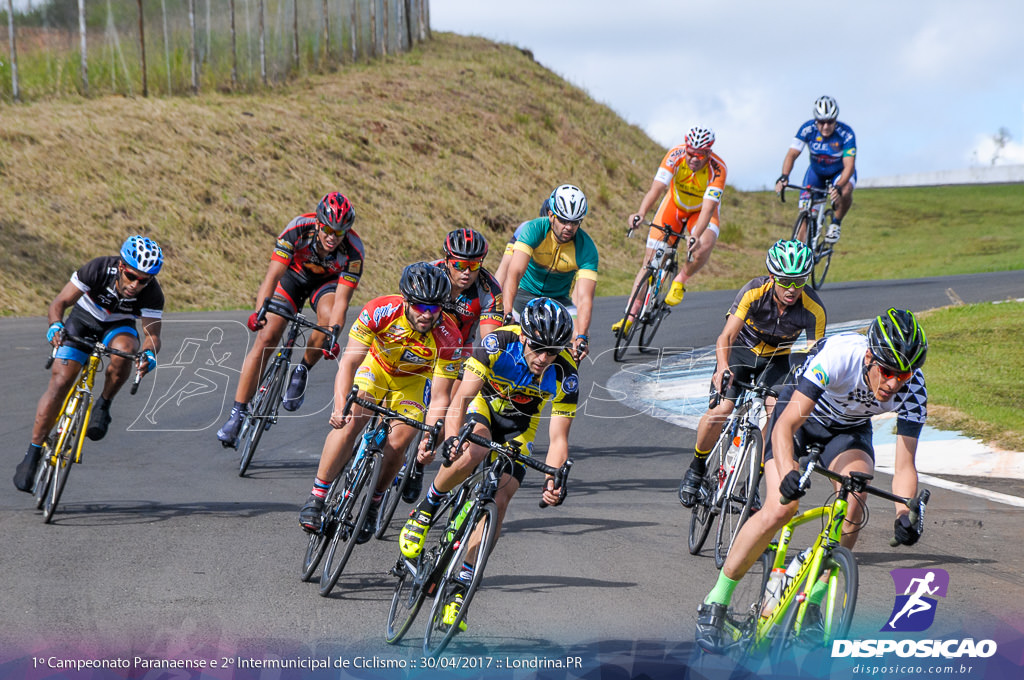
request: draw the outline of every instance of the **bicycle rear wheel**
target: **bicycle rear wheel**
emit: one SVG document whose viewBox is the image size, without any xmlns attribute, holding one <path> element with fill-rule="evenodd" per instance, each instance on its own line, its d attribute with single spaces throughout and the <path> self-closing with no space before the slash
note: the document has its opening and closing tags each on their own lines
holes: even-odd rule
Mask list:
<svg viewBox="0 0 1024 680">
<path fill-rule="evenodd" d="M 400 472 L 386 490 L 381 505 L 374 536 L 378 539 L 383 539 L 386 533 L 401 498 L 407 486 L 415 464 L 419 445 L 424 433 L 420 430 L 406 448 L 404 464 Z"/>
<path fill-rule="evenodd" d="M 370 510 L 374 490 L 378 484 L 384 462 L 378 451 L 362 459 L 353 472 L 353 482 L 344 492 L 347 496 L 339 513 L 338 523 L 327 554 L 320 581 L 319 594 L 326 597 L 336 584 L 352 552 L 358 535 Z"/>
<path fill-rule="evenodd" d="M 454 552 L 438 585 L 424 639 L 423 652 L 430 657 L 436 657 L 445 649 L 464 621 L 471 602 L 480 585 L 485 567 L 496 540 L 498 515 L 496 506 L 493 501 L 478 503 L 471 521 L 463 525 L 459 548 Z M 466 586 L 456 580 L 467 556 L 470 544 L 470 538 L 476 531 L 480 531 L 481 538 L 471 581 Z M 459 591 L 463 592 L 462 602 L 455 617 L 448 624 L 444 621 L 446 609 Z"/>
<path fill-rule="evenodd" d="M 694 555 L 698 554 L 703 546 L 710 531 L 716 508 L 715 503 L 715 495 L 720 483 L 720 473 L 723 460 L 723 441 L 727 441 L 726 429 L 708 456 L 706 472 L 700 486 L 695 504 L 692 508 L 688 537 L 688 548 L 690 553 Z"/>
<path fill-rule="evenodd" d="M 716 567 L 721 569 L 738 532 L 751 513 L 760 479 L 760 462 L 763 449 L 763 436 L 757 428 L 743 427 L 743 447 L 734 461 L 727 461 L 727 493 L 723 496 L 717 523 L 715 547 L 715 559 Z"/>
<path fill-rule="evenodd" d="M 772 662 L 776 668 L 796 662 L 798 658 L 812 652 L 830 647 L 833 640 L 845 638 L 852 623 L 856 602 L 858 586 L 858 574 L 856 561 L 852 553 L 845 547 L 837 546 L 829 551 L 822 563 L 823 573 L 828 572 L 827 589 L 819 607 L 820 623 L 815 621 L 813 616 L 808 614 L 812 605 L 803 606 L 798 599 L 794 600 L 779 626 L 772 645 Z M 809 593 L 821 574 L 809 577 L 802 585 L 803 593 Z"/>
<path fill-rule="evenodd" d="M 613 353 L 613 357 L 616 362 L 621 361 L 639 325 L 639 318 L 634 319 L 632 324 L 623 323 L 615 333 L 615 347 Z M 632 310 L 641 293 L 645 292 L 646 288 L 650 281 L 649 275 L 633 292 L 625 309 L 626 310 L 623 318 L 628 320 L 630 310 Z"/>
<path fill-rule="evenodd" d="M 301 580 L 307 582 L 311 580 L 325 553 L 333 533 L 326 525 L 322 531 L 310 534 L 304 558 Z M 340 501 L 341 488 L 344 477 L 343 473 L 336 477 L 328 491 L 324 509 L 325 516 L 330 516 Z"/>
<path fill-rule="evenodd" d="M 399 642 L 408 630 L 417 615 L 426 596 L 426 592 L 421 586 L 416 584 L 414 577 L 401 561 L 399 565 L 398 582 L 395 587 L 387 619 L 385 640 L 389 644 L 395 644 Z M 416 568 L 427 569 L 429 565 L 424 564 L 424 560 L 420 560 Z"/>
<path fill-rule="evenodd" d="M 257 446 L 273 415 L 274 409 L 280 399 L 287 374 L 288 362 L 277 357 L 260 382 L 252 408 L 246 417 L 239 434 L 240 451 L 239 476 L 244 476 L 251 462 Z"/>
<path fill-rule="evenodd" d="M 65 421 L 65 428 L 62 436 L 57 438 L 59 449 L 56 456 L 56 462 L 52 470 L 49 491 L 46 495 L 43 507 L 43 518 L 45 523 L 50 523 L 57 507 L 67 482 L 71 467 L 74 463 L 75 453 L 84 435 L 83 421 L 90 405 L 90 397 L 81 396 L 73 415 Z"/>
</svg>

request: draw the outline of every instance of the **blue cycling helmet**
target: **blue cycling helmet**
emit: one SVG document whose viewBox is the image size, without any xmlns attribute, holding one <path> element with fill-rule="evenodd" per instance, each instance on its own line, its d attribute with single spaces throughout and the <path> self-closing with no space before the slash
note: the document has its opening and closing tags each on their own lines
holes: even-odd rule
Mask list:
<svg viewBox="0 0 1024 680">
<path fill-rule="evenodd" d="M 155 276 L 162 269 L 163 257 L 161 248 L 153 239 L 139 235 L 135 235 L 128 238 L 121 247 L 120 254 L 121 259 L 126 265 L 144 273 Z"/>
</svg>

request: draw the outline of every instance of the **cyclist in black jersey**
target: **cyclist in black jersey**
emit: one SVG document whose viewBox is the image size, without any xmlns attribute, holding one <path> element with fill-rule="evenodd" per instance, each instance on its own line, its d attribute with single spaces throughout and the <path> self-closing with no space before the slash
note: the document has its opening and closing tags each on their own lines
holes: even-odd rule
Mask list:
<svg viewBox="0 0 1024 680">
<path fill-rule="evenodd" d="M 141 343 L 142 355 L 136 365 L 143 375 L 156 367 L 156 355 L 159 351 L 164 295 L 156 276 L 163 266 L 163 252 L 156 241 L 136 234 L 123 242 L 119 255 L 95 258 L 76 271 L 49 307 L 47 340 L 58 349 L 47 389 L 38 402 L 31 440 L 25 457 L 18 467 L 13 482 L 19 490 L 31 492 L 32 480 L 44 440 L 55 422 L 61 406 L 90 354 L 92 347 L 71 341 L 63 342 L 67 334 L 92 341 L 101 340 L 110 347 L 129 353 L 138 352 L 141 344 L 134 320 L 140 318 L 144 337 Z M 104 386 L 94 405 L 87 436 L 94 441 L 104 439 L 111 421 L 110 404 L 131 372 L 131 362 L 123 357 L 111 356 L 105 372 Z M 64 312 L 70 307 L 71 311 L 64 320 Z"/>
<path fill-rule="evenodd" d="M 732 382 L 722 385 L 725 370 L 746 383 L 753 383 L 767 366 L 771 366 L 765 382 L 770 386 L 780 384 L 786 377 L 790 368 L 789 356 L 793 343 L 804 333 L 809 347 L 823 336 L 826 324 L 825 308 L 816 291 L 806 286 L 813 264 L 813 252 L 803 242 L 779 240 L 768 250 L 766 264 L 769 274 L 752 279 L 739 291 L 727 316 L 725 327 L 716 342 L 716 368 L 712 378 L 712 387 L 716 396 L 699 422 L 693 460 L 685 474 L 680 491 L 680 499 L 684 507 L 692 507 L 706 468 L 706 460 L 739 396 L 740 388 Z M 769 414 L 775 400 L 768 399 L 766 403 Z"/>
</svg>

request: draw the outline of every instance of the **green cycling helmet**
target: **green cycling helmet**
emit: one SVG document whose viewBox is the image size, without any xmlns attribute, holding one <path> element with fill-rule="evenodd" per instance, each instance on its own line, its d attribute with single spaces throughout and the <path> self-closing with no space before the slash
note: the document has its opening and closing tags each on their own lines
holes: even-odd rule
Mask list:
<svg viewBox="0 0 1024 680">
<path fill-rule="evenodd" d="M 876 361 L 884 366 L 896 371 L 912 371 L 919 368 L 924 364 L 928 347 L 927 336 L 910 310 L 900 310 L 890 308 L 874 319 L 867 333 L 869 348 Z"/>
<path fill-rule="evenodd" d="M 777 277 L 795 278 L 808 276 L 814 267 L 813 253 L 810 248 L 801 241 L 793 240 L 778 240 L 769 250 L 766 257 L 766 267 L 771 274 Z"/>
</svg>

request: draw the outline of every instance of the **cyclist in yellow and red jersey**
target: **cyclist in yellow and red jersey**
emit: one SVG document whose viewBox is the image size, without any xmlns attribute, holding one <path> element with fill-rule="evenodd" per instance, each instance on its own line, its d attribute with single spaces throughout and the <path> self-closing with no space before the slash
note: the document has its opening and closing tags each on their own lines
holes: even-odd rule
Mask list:
<svg viewBox="0 0 1024 680">
<path fill-rule="evenodd" d="M 727 171 L 724 161 L 710 150 L 716 140 L 713 129 L 702 125 L 695 125 L 688 131 L 684 143 L 669 150 L 660 165 L 650 188 L 643 198 L 638 211 L 629 217 L 628 226 L 630 231 L 636 228 L 653 206 L 660 200 L 653 224 L 669 227 L 674 233 L 668 244 L 673 249 L 686 230 L 690 234 L 685 242 L 687 257 L 680 256 L 680 269 L 665 300 L 666 305 L 674 306 L 683 300 L 685 283 L 707 263 L 719 236 L 719 206 L 725 186 Z M 634 283 L 634 289 L 643 283 L 646 267 L 663 237 L 662 231 L 652 228 L 649 233 L 642 265 Z M 623 319 L 613 325 L 612 330 L 616 332 L 623 323 L 632 324 L 642 302 L 641 295 Z"/>
<path fill-rule="evenodd" d="M 335 405 L 329 421 L 333 429 L 326 438 L 311 494 L 300 513 L 299 522 L 306 531 L 316 532 L 322 529 L 322 512 L 328 488 L 348 461 L 359 433 L 364 429 L 371 413 L 355 404 L 348 418 L 341 413 L 352 385 L 359 387 L 358 395 L 423 423 L 425 414 L 431 423 L 443 417 L 450 400 L 451 387 L 459 372 L 462 341 L 454 320 L 441 309 L 450 296 L 451 283 L 443 270 L 425 261 L 406 266 L 400 281 L 401 295 L 387 295 L 372 300 L 364 306 L 349 332 L 349 341 L 340 360 L 335 383 Z M 405 451 L 416 432 L 410 425 L 394 424 L 383 450 L 384 467 L 366 521 L 356 539 L 359 544 L 367 541 L 373 534 L 381 499 L 402 465 Z"/>
<path fill-rule="evenodd" d="M 459 228 L 448 233 L 443 247 L 444 259 L 432 262 L 447 273 L 452 285 L 451 298 L 445 305 L 445 309 L 457 322 L 463 341 L 464 355 L 468 356 L 479 331 L 479 337 L 485 336 L 503 324 L 504 312 L 501 288 L 497 279 L 482 265 L 489 249 L 484 235 L 473 229 Z"/>
<path fill-rule="evenodd" d="M 265 278 L 256 295 L 256 309 L 260 308 L 267 297 L 272 297 L 296 314 L 309 299 L 320 326 L 344 325 L 349 303 L 362 274 L 365 251 L 361 239 L 352 229 L 355 213 L 349 200 L 341 193 L 331 192 L 322 198 L 315 212 L 298 216 L 292 220 L 278 238 Z M 244 360 L 230 417 L 216 434 L 224 446 L 234 445 L 250 400 L 255 392 L 264 368 L 278 344 L 288 322 L 286 318 L 275 314 L 268 314 L 261 324 L 257 322 L 257 312 L 252 312 L 247 324 L 249 330 L 258 333 L 252 347 Z M 287 411 L 297 410 L 303 402 L 308 369 L 323 355 L 331 359 L 337 358 L 338 346 L 320 349 L 326 338 L 320 332 L 313 332 L 301 362 L 294 368 L 282 405 Z"/>
</svg>

